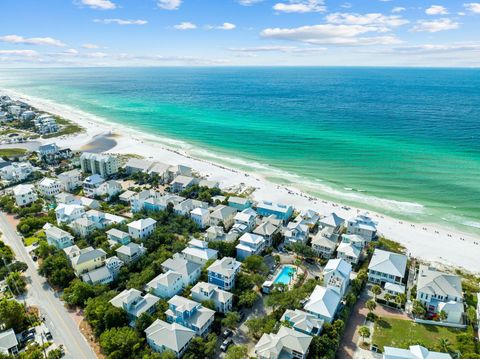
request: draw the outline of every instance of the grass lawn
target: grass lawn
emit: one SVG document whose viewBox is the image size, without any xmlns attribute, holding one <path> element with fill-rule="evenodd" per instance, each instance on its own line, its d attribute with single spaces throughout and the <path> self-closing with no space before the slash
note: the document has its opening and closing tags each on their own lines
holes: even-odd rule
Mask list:
<svg viewBox="0 0 480 359">
<path fill-rule="evenodd" d="M 454 348 L 457 342 L 457 335 L 466 332 L 462 330 L 431 325 L 417 324 L 410 320 L 406 320 L 390 318 L 380 318 L 376 321 L 372 344 L 376 345 L 383 351 L 384 346 L 389 346 L 403 348 L 407 348 L 411 345 L 416 343 L 421 344 L 429 348 L 436 348 L 440 338 L 448 339 Z"/>
<path fill-rule="evenodd" d="M 28 237 L 24 239 L 25 246 L 29 246 L 39 241 L 39 238 L 38 238 L 34 236 L 30 237 Z"/>
<path fill-rule="evenodd" d="M 0 157 L 9 157 L 20 156 L 24 155 L 27 151 L 27 150 L 20 148 L 6 148 L 4 149 L 0 149 Z"/>
</svg>

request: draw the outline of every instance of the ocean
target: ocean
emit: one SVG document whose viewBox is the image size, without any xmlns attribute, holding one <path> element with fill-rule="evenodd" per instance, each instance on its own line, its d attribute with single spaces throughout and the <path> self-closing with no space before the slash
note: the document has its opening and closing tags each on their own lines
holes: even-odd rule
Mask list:
<svg viewBox="0 0 480 359">
<path fill-rule="evenodd" d="M 151 134 L 158 134 L 159 140 L 184 149 L 192 155 L 244 170 L 259 173 L 273 182 L 290 185 L 322 198 L 377 211 L 403 219 L 452 227 L 480 235 L 480 70 L 474 69 L 273 67 L 243 68 L 101 68 L 0 70 L 0 88 L 8 88 L 29 95 L 51 100 Z"/>
</svg>

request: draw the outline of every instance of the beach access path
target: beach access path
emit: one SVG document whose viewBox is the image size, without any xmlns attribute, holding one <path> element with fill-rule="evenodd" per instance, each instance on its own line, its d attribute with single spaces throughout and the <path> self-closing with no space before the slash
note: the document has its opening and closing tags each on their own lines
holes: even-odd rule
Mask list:
<svg viewBox="0 0 480 359">
<path fill-rule="evenodd" d="M 63 344 L 65 351 L 65 358 L 70 359 L 77 358 L 94 359 L 97 357 L 81 333 L 79 328 L 65 307 L 63 302 L 59 299 L 58 295 L 46 281 L 45 279 L 38 274 L 34 263 L 23 244 L 22 239 L 17 233 L 11 222 L 3 212 L 0 212 L 0 230 L 3 234 L 3 239 L 5 243 L 11 247 L 15 254 L 17 259 L 27 264 L 28 268 L 25 274 L 30 280 L 26 300 L 27 304 L 37 306 L 46 318 L 46 324 L 52 334 L 54 342 L 59 345 Z"/>
</svg>

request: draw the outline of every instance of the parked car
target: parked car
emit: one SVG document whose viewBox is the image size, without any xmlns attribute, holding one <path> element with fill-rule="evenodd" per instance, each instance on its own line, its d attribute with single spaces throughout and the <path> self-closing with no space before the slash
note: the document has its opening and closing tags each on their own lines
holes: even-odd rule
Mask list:
<svg viewBox="0 0 480 359">
<path fill-rule="evenodd" d="M 232 336 L 233 335 L 233 331 L 229 329 L 226 329 L 223 333 L 223 337 L 226 338 L 228 338 Z"/>
<path fill-rule="evenodd" d="M 224 340 L 221 346 L 220 345 L 220 349 L 224 352 L 226 352 L 229 346 L 233 344 L 233 340 L 231 338 L 227 338 L 229 339 Z"/>
</svg>

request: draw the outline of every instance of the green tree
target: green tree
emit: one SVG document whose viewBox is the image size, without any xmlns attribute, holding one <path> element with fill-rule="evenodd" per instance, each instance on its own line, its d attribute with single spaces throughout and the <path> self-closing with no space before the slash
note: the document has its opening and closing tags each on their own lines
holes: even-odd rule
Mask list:
<svg viewBox="0 0 480 359">
<path fill-rule="evenodd" d="M 415 316 L 416 317 L 422 317 L 425 315 L 426 311 L 425 307 L 424 306 L 420 301 L 416 300 L 413 303 L 412 308 L 412 312 Z"/>
<path fill-rule="evenodd" d="M 65 288 L 63 295 L 63 300 L 68 304 L 73 306 L 77 306 L 84 307 L 88 299 L 99 295 L 107 290 L 106 286 L 100 285 L 91 285 L 82 281 L 79 279 L 74 279 L 67 288 Z"/>
<path fill-rule="evenodd" d="M 362 337 L 363 341 L 364 344 L 365 342 L 365 338 L 369 338 L 371 334 L 369 327 L 365 326 L 361 326 L 358 331 L 360 336 Z"/>
<path fill-rule="evenodd" d="M 98 336 L 106 330 L 116 327 L 121 327 L 127 325 L 127 317 L 125 312 L 123 309 L 114 307 L 109 301 L 113 296 L 115 294 L 107 292 L 97 297 L 91 298 L 87 300 L 84 312 L 85 317 L 92 327 L 96 335 Z"/>
<path fill-rule="evenodd" d="M 222 319 L 222 325 L 226 327 L 231 329 L 236 328 L 240 320 L 240 316 L 238 312 L 232 312 L 234 311 L 226 313 L 225 318 Z"/>
<path fill-rule="evenodd" d="M 54 286 L 64 288 L 68 286 L 72 280 L 76 278 L 74 273 L 70 266 L 67 258 L 65 254 L 61 251 L 57 251 L 51 255 L 46 257 L 41 264 L 39 268 L 39 273 L 47 278 L 50 283 Z"/>
<path fill-rule="evenodd" d="M 240 294 L 238 303 L 240 306 L 244 306 L 248 308 L 252 308 L 255 302 L 258 298 L 259 298 L 256 292 L 252 290 L 248 290 Z"/>
<path fill-rule="evenodd" d="M 107 330 L 100 335 L 100 345 L 108 358 L 114 359 L 127 358 L 134 358 L 140 350 L 142 346 L 143 340 L 135 330 L 129 327 L 122 327 L 118 328 L 112 328 Z"/>
<path fill-rule="evenodd" d="M 0 326 L 3 330 L 12 329 L 17 333 L 19 333 L 26 329 L 28 325 L 28 320 L 26 311 L 23 305 L 13 300 L 7 300 L 7 298 L 0 299 Z"/>
<path fill-rule="evenodd" d="M 381 294 L 382 292 L 382 290 L 380 286 L 379 285 L 375 285 L 371 288 L 371 292 L 374 294 L 374 298 L 376 301 L 377 296 Z"/>
<path fill-rule="evenodd" d="M 243 261 L 243 267 L 250 272 L 262 274 L 264 275 L 268 273 L 268 267 L 265 263 L 263 257 L 257 255 L 253 255 L 248 257 Z"/>
<path fill-rule="evenodd" d="M 477 319 L 477 315 L 476 310 L 473 306 L 469 306 L 467 309 L 466 314 L 467 322 L 473 326 L 475 325 Z"/>
<path fill-rule="evenodd" d="M 233 345 L 228 348 L 225 359 L 247 359 L 248 357 L 248 349 L 246 346 L 242 345 Z"/>
<path fill-rule="evenodd" d="M 439 338 L 438 343 L 438 347 L 440 352 L 446 353 L 450 353 L 452 350 L 452 345 L 448 339 L 444 338 Z"/>
<path fill-rule="evenodd" d="M 184 356 L 185 359 L 211 358 L 215 357 L 214 356 L 217 342 L 217 336 L 211 332 L 205 339 L 200 337 L 194 337 L 191 342 Z"/>
<path fill-rule="evenodd" d="M 26 288 L 27 284 L 24 276 L 19 272 L 12 272 L 6 277 L 6 282 L 9 287 L 15 295 L 20 295 L 26 292 Z"/>
<path fill-rule="evenodd" d="M 440 321 L 444 321 L 448 318 L 448 314 L 444 311 L 440 311 L 438 315 L 439 315 L 439 317 Z"/>
<path fill-rule="evenodd" d="M 375 301 L 373 300 L 368 300 L 365 304 L 366 307 L 369 311 L 371 313 L 375 310 L 377 305 Z"/>
<path fill-rule="evenodd" d="M 144 330 L 148 328 L 154 321 L 154 319 L 152 315 L 146 312 L 145 312 L 140 315 L 136 321 L 135 326 L 136 330 L 142 335 L 144 335 Z"/>
</svg>

